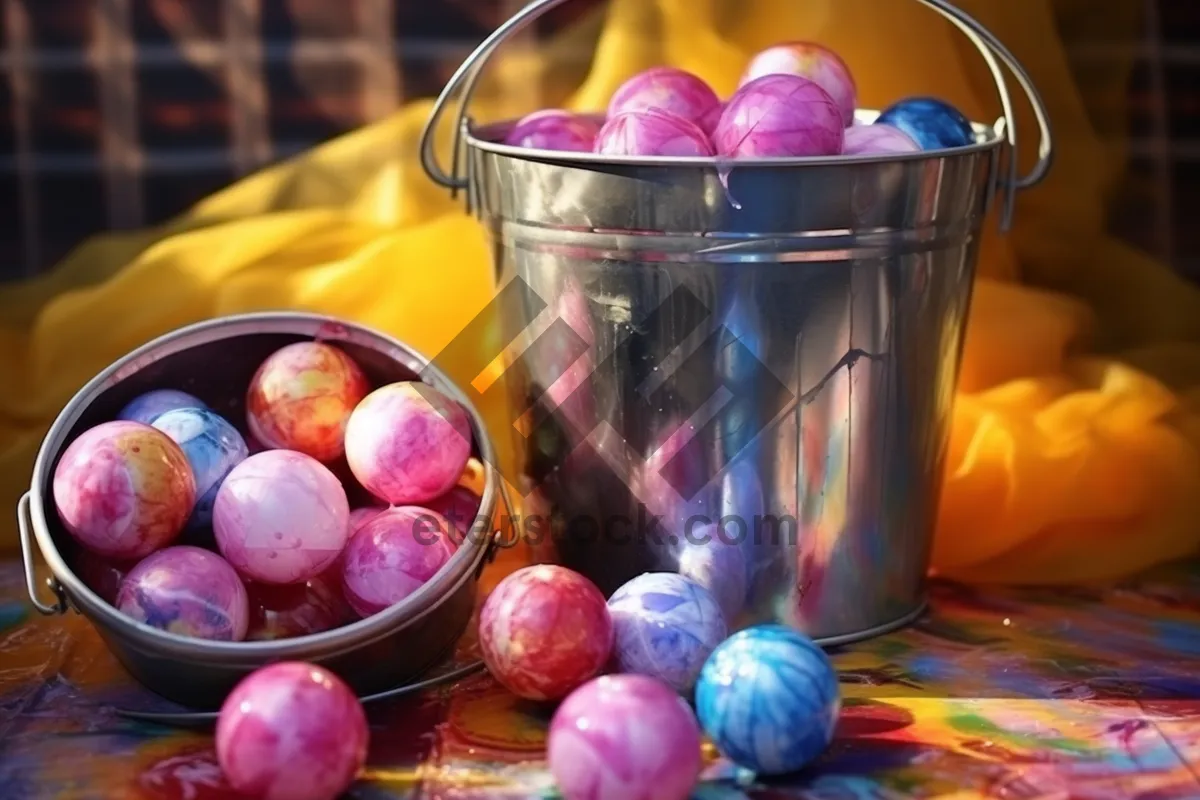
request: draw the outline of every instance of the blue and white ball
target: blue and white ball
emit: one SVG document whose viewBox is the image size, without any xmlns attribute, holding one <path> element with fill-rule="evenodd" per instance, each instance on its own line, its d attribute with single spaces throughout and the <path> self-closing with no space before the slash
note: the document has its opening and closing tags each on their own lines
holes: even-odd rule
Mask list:
<svg viewBox="0 0 1200 800">
<path fill-rule="evenodd" d="M 778 625 L 764 625 L 741 631 L 718 646 L 704 666 L 696 687 L 696 708 L 700 724 L 723 754 L 735 763 L 763 775 L 778 775 L 797 771 L 816 759 L 831 742 L 840 710 L 837 676 L 826 654 L 808 638 L 790 628 Z"/>
<path fill-rule="evenodd" d="M 195 478 L 197 500 L 187 526 L 192 530 L 203 529 L 211 524 L 213 506 L 220 485 L 232 469 L 248 457 L 248 447 L 243 437 L 228 421 L 209 409 L 195 408 L 182 408 L 164 413 L 154 420 L 153 425 L 179 444 L 192 468 Z"/>
<path fill-rule="evenodd" d="M 719 605 L 709 592 L 694 582 L 676 573 L 646 573 L 626 583 L 613 594 L 607 605 L 614 628 L 614 659 L 619 672 L 642 674 L 660 679 L 681 693 L 690 692 L 708 656 L 727 635 L 727 627 Z"/>
<path fill-rule="evenodd" d="M 877 119 L 876 123 L 889 125 L 907 134 L 924 150 L 934 150 L 968 145 L 975 141 L 974 133 L 969 120 L 957 109 L 944 101 L 933 98 L 918 97 L 901 101 L 884 110 Z"/>
<path fill-rule="evenodd" d="M 117 419 L 125 421 L 132 421 L 150 425 L 160 416 L 170 411 L 188 408 L 205 409 L 209 407 L 198 398 L 185 392 L 169 389 L 161 389 L 148 392 L 134 399 L 119 412 Z"/>
</svg>

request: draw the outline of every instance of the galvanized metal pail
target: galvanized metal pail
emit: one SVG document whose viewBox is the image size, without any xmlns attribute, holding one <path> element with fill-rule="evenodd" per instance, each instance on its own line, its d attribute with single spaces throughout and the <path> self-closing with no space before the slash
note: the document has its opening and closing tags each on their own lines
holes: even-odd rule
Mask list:
<svg viewBox="0 0 1200 800">
<path fill-rule="evenodd" d="M 18 518 L 30 602 L 44 615 L 64 614 L 70 607 L 90 620 L 111 651 L 135 678 L 158 694 L 192 708 L 217 708 L 237 681 L 263 665 L 286 660 L 302 660 L 324 665 L 347 681 L 361 696 L 400 687 L 449 655 L 473 613 L 477 577 L 500 539 L 488 526 L 499 501 L 508 503 L 494 468 L 495 456 L 481 417 L 466 396 L 435 365 L 402 343 L 356 324 L 311 314 L 277 312 L 224 317 L 168 333 L 122 358 L 94 378 L 62 410 L 44 440 L 35 464 L 30 491 L 19 501 Z M 375 386 L 402 380 L 425 380 L 456 399 L 470 412 L 474 434 L 474 455 L 483 465 L 485 480 L 476 526 L 442 570 L 405 601 L 369 618 L 325 632 L 274 641 L 213 642 L 156 629 L 125 616 L 96 594 L 72 568 L 77 549 L 58 518 L 52 499 L 53 472 L 64 450 L 82 431 L 113 418 L 126 403 L 147 390 L 169 387 L 190 391 L 233 420 L 244 419 L 243 392 L 260 363 L 279 347 L 313 338 L 334 343 L 352 356 Z M 35 579 L 35 552 L 41 555 L 52 573 L 42 588 Z"/>
<path fill-rule="evenodd" d="M 425 168 L 443 186 L 464 191 L 490 236 L 508 331 L 531 342 L 509 374 L 516 413 L 533 407 L 535 420 L 525 426 L 522 475 L 512 481 L 527 493 L 525 508 L 545 509 L 536 534 L 551 531 L 552 557 L 592 578 L 607 593 L 644 571 L 677 570 L 707 585 L 722 601 L 733 628 L 764 621 L 789 622 L 829 645 L 903 626 L 921 612 L 953 397 L 983 220 L 995 196 L 1002 200 L 1001 225 L 1009 226 L 1016 192 L 1043 179 L 1053 153 L 1046 111 L 1027 74 L 1006 48 L 972 18 L 942 0 L 920 0 L 956 25 L 976 45 L 995 77 L 1005 116 L 993 126 L 975 124 L 975 143 L 954 149 L 887 156 L 738 160 L 614 157 L 523 149 L 500 144 L 512 122 L 480 127 L 465 118 L 465 109 L 486 60 L 503 41 L 564 0 L 532 2 L 485 41 L 458 70 L 439 99 L 421 145 Z M 1041 131 L 1037 167 L 1018 179 L 1011 99 L 1001 61 L 1029 96 Z M 466 175 L 447 174 L 436 164 L 431 141 L 439 118 L 461 87 L 455 170 L 465 159 Z M 860 110 L 859 122 L 870 122 L 877 113 Z"/>
</svg>

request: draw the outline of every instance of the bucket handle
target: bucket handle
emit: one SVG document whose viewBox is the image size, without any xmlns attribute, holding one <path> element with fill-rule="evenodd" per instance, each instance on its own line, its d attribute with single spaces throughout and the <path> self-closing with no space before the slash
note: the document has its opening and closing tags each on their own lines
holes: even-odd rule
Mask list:
<svg viewBox="0 0 1200 800">
<path fill-rule="evenodd" d="M 1031 187 L 1044 180 L 1053 160 L 1053 141 L 1046 106 L 1028 73 L 1011 52 L 984 26 L 968 14 L 945 0 L 915 0 L 939 14 L 960 29 L 972 42 L 985 60 L 996 84 L 1004 115 L 997 123 L 997 131 L 1007 140 L 1010 151 L 1007 166 L 1007 178 L 1003 181 L 1004 199 L 1000 222 L 1002 230 L 1008 230 L 1011 225 L 1017 192 Z M 469 186 L 468 181 L 458 175 L 462 135 L 467 108 L 482 70 L 500 45 L 567 0 L 533 0 L 490 34 L 457 69 L 438 97 L 421 136 L 420 151 L 422 166 L 431 179 L 451 191 L 452 197 Z M 1039 131 L 1038 160 L 1027 175 L 1017 176 L 1016 133 L 1011 99 L 997 57 L 1015 77 L 1032 106 Z M 451 171 L 448 175 L 438 163 L 433 145 L 435 131 L 451 100 L 462 86 L 453 138 Z"/>
<path fill-rule="evenodd" d="M 32 522 L 30 518 L 31 495 L 27 492 L 20 498 L 17 508 L 18 525 L 26 586 L 29 599 L 39 613 L 49 616 L 67 613 L 68 605 L 64 590 L 58 580 L 52 576 L 46 579 L 46 586 L 56 595 L 56 602 L 50 606 L 40 601 L 35 568 L 34 553 L 35 544 L 32 535 Z"/>
</svg>

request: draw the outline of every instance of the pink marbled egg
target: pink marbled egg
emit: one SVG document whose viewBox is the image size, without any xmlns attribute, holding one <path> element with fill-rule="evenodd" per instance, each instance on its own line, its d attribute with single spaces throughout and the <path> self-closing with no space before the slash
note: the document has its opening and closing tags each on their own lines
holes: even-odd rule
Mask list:
<svg viewBox="0 0 1200 800">
<path fill-rule="evenodd" d="M 624 156 L 706 157 L 714 155 L 713 147 L 707 135 L 696 124 L 676 115 L 656 109 L 646 109 L 641 111 L 626 112 L 610 118 L 601 130 L 596 139 L 595 152 L 603 155 Z"/>
<path fill-rule="evenodd" d="M 248 625 L 248 601 L 246 589 L 234 569 L 215 553 L 192 546 L 175 546 L 156 552 L 137 564 L 122 581 L 115 605 L 124 614 L 151 627 L 185 636 L 216 641 L 240 641 L 245 637 Z"/>
<path fill-rule="evenodd" d="M 599 677 L 574 691 L 558 708 L 551 721 L 547 744 L 547 762 L 564 800 L 686 800 L 694 788 L 702 765 L 701 738 L 698 724 L 689 705 L 669 687 L 652 677 L 628 674 Z"/>
<path fill-rule="evenodd" d="M 346 430 L 346 454 L 349 466 L 355 477 L 370 493 L 396 506 L 421 504 L 440 496 L 457 484 L 471 455 L 472 437 L 470 417 L 463 407 L 433 387 L 419 382 L 401 382 L 382 387 L 367 396 L 352 414 Z"/>
<path fill-rule="evenodd" d="M 249 625 L 246 639 L 253 641 L 279 640 L 318 633 L 334 629 L 357 619 L 342 594 L 340 564 L 336 564 L 320 575 L 302 584 L 277 586 L 262 584 L 247 584 L 249 603 Z"/>
<path fill-rule="evenodd" d="M 55 505 L 66 529 L 86 549 L 102 556 L 124 560 L 141 558 L 177 539 L 196 500 L 196 483 L 185 453 L 170 437 L 149 425 L 131 421 L 115 421 L 102 424 L 81 434 L 64 452 L 56 468 L 52 488 Z"/>
<path fill-rule="evenodd" d="M 489 533 L 488 526 L 489 520 L 479 518 L 481 498 L 467 487 L 459 485 L 440 497 L 425 504 L 425 507 L 446 519 L 452 527 L 451 536 L 452 544 L 456 548 L 470 537 L 486 537 Z"/>
<path fill-rule="evenodd" d="M 600 672 L 610 657 L 614 636 L 613 624 L 602 593 L 582 575 L 556 565 L 536 565 L 518 570 L 501 581 L 487 598 L 480 611 L 478 638 L 483 657 L 492 675 L 510 691 L 521 697 L 536 700 L 558 700 Z"/>
<path fill-rule="evenodd" d="M 661 66 L 646 70 L 632 77 L 619 87 L 610 98 L 607 115 L 610 119 L 627 112 L 653 109 L 667 112 L 691 122 L 704 130 L 704 123 L 721 104 L 721 100 L 712 88 L 700 78 L 686 71 L 670 67 Z"/>
<path fill-rule="evenodd" d="M 262 668 L 240 682 L 222 705 L 215 733 L 217 759 L 226 778 L 236 791 L 263 800 L 334 800 L 349 787 L 366 761 L 369 739 L 368 725 L 361 704 L 347 685 L 325 668 L 298 662 L 285 662 Z"/>
<path fill-rule="evenodd" d="M 318 575 L 333 564 L 345 545 L 349 531 L 349 506 L 343 486 L 328 468 L 309 456 L 286 450 L 272 450 L 250 456 L 231 471 L 218 492 L 213 511 L 214 532 L 220 553 L 244 576 L 253 581 L 271 584 L 302 583 Z"/>
<path fill-rule="evenodd" d="M 349 534 L 351 535 L 368 522 L 372 520 L 387 510 L 386 506 L 368 506 L 354 509 L 350 512 L 348 520 L 348 526 Z"/>
<path fill-rule="evenodd" d="M 507 145 L 536 149 L 561 151 L 590 152 L 601 126 L 595 120 L 560 109 L 548 109 L 532 113 L 518 121 L 505 139 Z"/>
<path fill-rule="evenodd" d="M 836 53 L 821 45 L 809 42 L 793 42 L 773 46 L 757 54 L 750 62 L 741 80 L 741 86 L 765 75 L 778 74 L 792 75 L 807 79 L 819 85 L 834 101 L 840 110 L 844 126 L 848 127 L 853 124 L 857 98 L 856 83 L 847 65 Z"/>
<path fill-rule="evenodd" d="M 916 152 L 922 150 L 916 141 L 899 129 L 885 124 L 873 124 L 850 127 L 845 131 L 843 155 L 861 155 Z"/>
<path fill-rule="evenodd" d="M 343 570 L 343 588 L 346 599 L 355 612 L 364 618 L 380 612 L 405 599 L 418 590 L 448 562 L 456 550 L 451 538 L 451 525 L 445 518 L 425 508 L 408 506 L 389 509 L 365 524 L 352 535 L 344 553 Z"/>
<path fill-rule="evenodd" d="M 742 86 L 729 102 L 712 138 L 718 154 L 728 157 L 792 157 L 836 155 L 842 152 L 845 127 L 839 110 L 833 99 L 816 83 L 793 75 L 771 74 L 756 79 Z"/>
</svg>

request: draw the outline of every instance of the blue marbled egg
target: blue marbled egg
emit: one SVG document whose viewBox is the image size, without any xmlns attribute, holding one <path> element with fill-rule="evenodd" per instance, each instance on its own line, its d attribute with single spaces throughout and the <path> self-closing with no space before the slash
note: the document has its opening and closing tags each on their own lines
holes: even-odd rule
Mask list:
<svg viewBox="0 0 1200 800">
<path fill-rule="evenodd" d="M 974 134 L 969 121 L 961 112 L 946 102 L 933 98 L 918 97 L 904 100 L 892 105 L 881 113 L 875 122 L 889 125 L 899 129 L 911 136 L 924 151 L 963 146 L 974 142 Z"/>
<path fill-rule="evenodd" d="M 235 466 L 248 457 L 248 446 L 239 432 L 226 420 L 211 410 L 198 408 L 182 408 L 163 413 L 154 420 L 153 425 L 179 444 L 191 466 L 195 477 L 197 500 L 187 526 L 193 531 L 211 525 L 213 505 L 219 488 L 224 479 Z"/>
<path fill-rule="evenodd" d="M 626 583 L 613 594 L 607 604 L 614 627 L 614 660 L 618 671 L 646 675 L 660 679 L 680 692 L 688 692 L 694 684 L 705 661 L 727 634 L 727 628 L 719 604 L 707 590 L 678 573 L 645 573 Z"/>
<path fill-rule="evenodd" d="M 118 420 L 139 422 L 148 425 L 164 413 L 178 409 L 191 408 L 206 409 L 207 405 L 193 395 L 173 389 L 163 389 L 148 392 L 136 398 L 123 408 L 117 416 Z"/>
<path fill-rule="evenodd" d="M 717 647 L 703 667 L 696 688 L 696 708 L 701 725 L 724 755 L 739 765 L 765 775 L 785 774 L 801 769 L 821 754 L 831 741 L 840 710 L 837 676 L 825 653 L 808 638 L 790 628 L 777 625 L 764 625 L 741 631 Z"/>
</svg>

